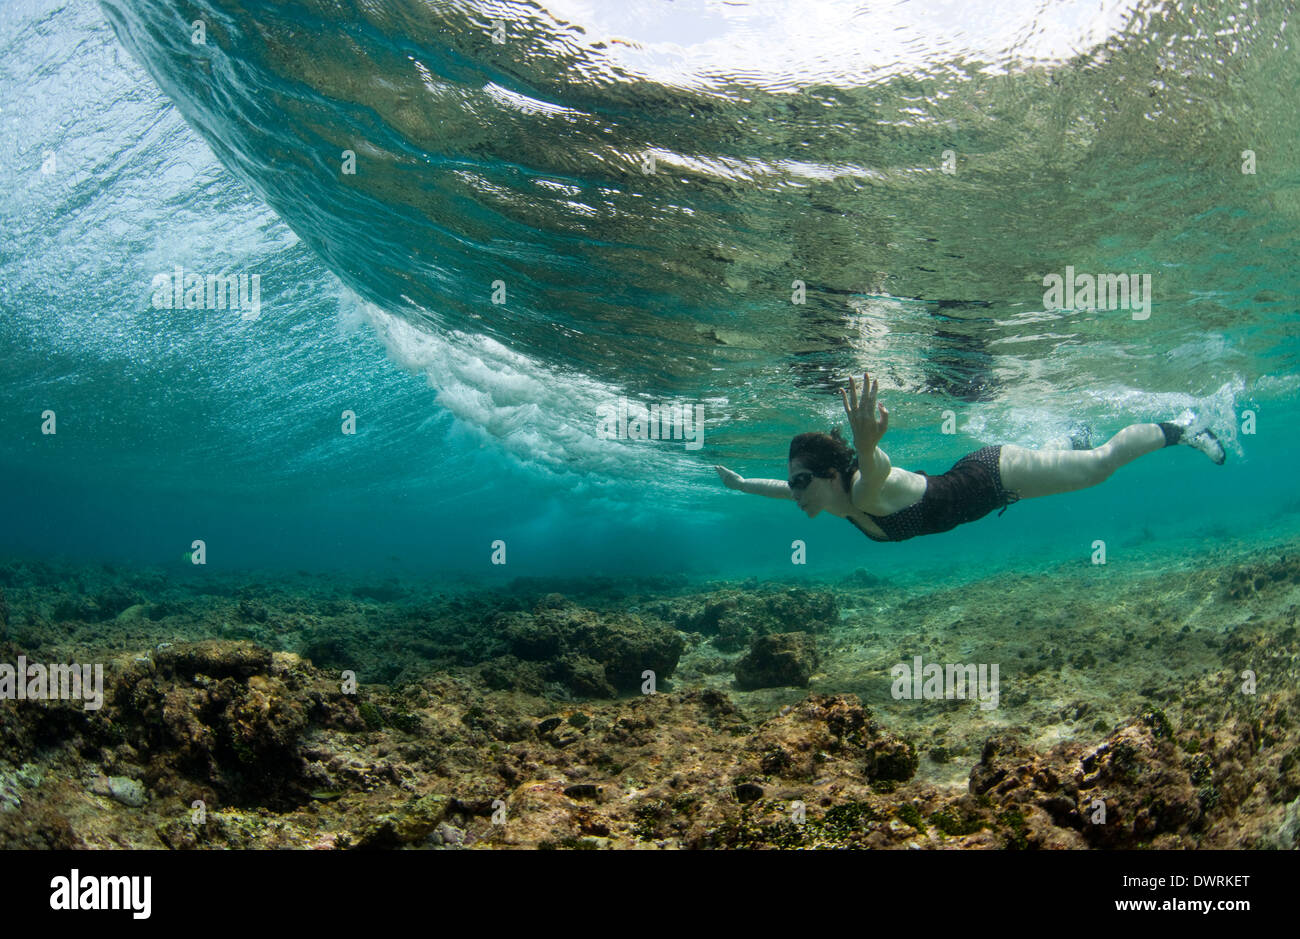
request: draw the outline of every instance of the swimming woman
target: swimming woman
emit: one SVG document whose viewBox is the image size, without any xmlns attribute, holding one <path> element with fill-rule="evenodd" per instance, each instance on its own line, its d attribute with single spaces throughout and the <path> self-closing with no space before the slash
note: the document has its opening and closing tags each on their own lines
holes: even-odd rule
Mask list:
<svg viewBox="0 0 1300 939">
<path fill-rule="evenodd" d="M 941 476 L 910 472 L 894 465 L 878 444 L 888 428 L 889 411 L 877 403 L 878 384 L 865 373 L 861 400 L 853 378 L 841 393 L 853 436 L 853 449 L 838 433 L 809 432 L 794 436 L 789 452 L 788 480 L 743 478 L 722 466 L 714 466 L 727 487 L 741 491 L 794 501 L 811 518 L 823 511 L 846 519 L 875 541 L 902 541 L 916 536 L 943 532 L 1019 501 L 1073 491 L 1098 485 L 1120 467 L 1154 450 L 1181 443 L 1199 450 L 1220 466 L 1226 457 L 1215 433 L 1198 425 L 1194 413 L 1186 410 L 1176 421 L 1128 425 L 1102 446 L 1086 449 L 1088 441 L 1076 435 L 1072 450 L 1033 450 L 1010 445 L 984 447 L 966 455 Z"/>
</svg>

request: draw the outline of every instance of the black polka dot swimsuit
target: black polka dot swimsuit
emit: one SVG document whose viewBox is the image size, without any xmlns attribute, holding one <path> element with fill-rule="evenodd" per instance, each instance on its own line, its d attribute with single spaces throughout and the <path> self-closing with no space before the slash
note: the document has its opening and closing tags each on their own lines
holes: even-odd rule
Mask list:
<svg viewBox="0 0 1300 939">
<path fill-rule="evenodd" d="M 1019 496 L 1003 488 L 999 466 L 1001 446 L 988 446 L 964 456 L 945 473 L 938 476 L 920 473 L 927 477 L 926 491 L 919 501 L 908 507 L 886 516 L 868 515 L 889 537 L 882 539 L 849 519 L 860 530 L 875 541 L 903 541 L 917 536 L 948 531 L 960 524 L 977 520 L 1000 506 L 999 516 L 1013 503 L 1019 500 Z"/>
</svg>

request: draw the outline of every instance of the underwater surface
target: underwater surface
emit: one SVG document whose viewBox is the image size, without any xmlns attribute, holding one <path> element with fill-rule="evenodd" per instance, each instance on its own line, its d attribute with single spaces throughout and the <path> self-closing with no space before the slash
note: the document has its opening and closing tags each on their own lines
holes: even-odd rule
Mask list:
<svg viewBox="0 0 1300 939">
<path fill-rule="evenodd" d="M 1029 2 L 583 2 L 8 0 L 0 20 L 0 847 L 1295 847 L 1300 830 L 1300 641 L 1299 455 L 1300 64 L 1293 3 Z M 986 444 L 1053 450 L 1080 424 L 1097 447 L 1124 427 L 1196 414 L 1223 442 L 1223 466 L 1182 445 L 1143 455 L 1094 488 L 1019 503 L 944 533 L 880 544 L 835 517 L 725 488 L 713 467 L 784 481 L 791 437 L 848 425 L 839 390 L 865 371 L 879 382 L 892 465 L 936 476 Z M 21 662 L 102 664 L 101 704 L 20 696 Z M 679 437 L 634 440 L 639 409 L 685 417 Z M 969 667 L 981 693 L 951 695 L 951 666 Z"/>
</svg>

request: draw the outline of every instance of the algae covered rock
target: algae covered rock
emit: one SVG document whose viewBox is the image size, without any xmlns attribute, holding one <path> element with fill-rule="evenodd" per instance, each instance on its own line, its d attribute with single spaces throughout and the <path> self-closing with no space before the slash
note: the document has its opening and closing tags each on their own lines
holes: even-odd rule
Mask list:
<svg viewBox="0 0 1300 939">
<path fill-rule="evenodd" d="M 1001 809 L 1000 819 L 1008 826 L 1008 847 L 1098 846 L 1106 848 L 1174 845 L 1201 826 L 1204 791 L 1198 792 L 1186 764 L 1172 741 L 1154 734 L 1146 721 L 1117 730 L 1099 746 L 1089 748 L 1078 744 L 1061 744 L 1044 754 L 1034 753 L 1008 736 L 995 736 L 986 743 L 979 763 L 972 771 L 969 784 L 972 794 L 991 798 Z"/>
<path fill-rule="evenodd" d="M 242 763 L 258 763 L 291 755 L 300 734 L 309 723 L 304 702 L 293 695 L 281 680 L 275 676 L 255 675 L 250 677 L 245 687 L 234 693 L 222 716 L 232 749 Z"/>
<path fill-rule="evenodd" d="M 543 679 L 564 685 L 572 694 L 585 697 L 611 697 L 640 690 L 645 670 L 653 671 L 658 681 L 670 676 L 676 668 L 685 644 L 679 632 L 661 623 L 630 613 L 600 613 L 571 603 L 558 594 L 544 596 L 532 613 L 508 612 L 497 615 L 492 625 L 509 648 L 510 659 L 501 657 L 484 673 L 497 686 L 532 687 L 536 682 L 535 673 L 524 672 L 518 683 L 511 682 L 504 671 L 510 660 L 539 665 Z"/>
<path fill-rule="evenodd" d="M 565 647 L 567 632 L 565 620 L 547 617 L 540 620 L 526 613 L 504 613 L 498 624 L 512 654 L 525 661 L 538 661 L 559 656 Z"/>
<path fill-rule="evenodd" d="M 322 724 L 331 716 L 318 689 L 307 688 L 293 673 L 302 666 L 283 656 L 278 665 L 271 651 L 249 642 L 207 641 L 172 645 L 156 651 L 154 673 L 140 673 L 114 687 L 111 697 L 122 705 L 119 733 L 126 735 L 141 753 L 150 755 L 155 762 L 147 779 L 181 774 L 210 787 L 234 803 L 291 796 L 292 782 L 300 773 L 299 740 L 314 716 Z"/>
<path fill-rule="evenodd" d="M 773 590 L 718 590 L 701 598 L 695 597 L 661 604 L 660 608 L 680 630 L 714 637 L 714 644 L 720 651 L 738 651 L 754 636 L 788 632 L 822 632 L 839 621 L 839 604 L 832 592 L 793 587 Z"/>
<path fill-rule="evenodd" d="M 840 775 L 872 781 L 903 782 L 913 777 L 919 764 L 917 752 L 911 743 L 891 733 L 871 719 L 870 711 L 852 694 L 826 695 L 813 694 L 799 704 L 786 709 L 763 724 L 750 740 L 748 747 L 763 774 L 779 778 L 809 780 L 819 776 Z"/>
<path fill-rule="evenodd" d="M 544 694 L 546 680 L 545 671 L 539 663 L 525 661 L 513 655 L 504 655 L 492 659 L 481 667 L 480 674 L 485 685 L 494 690 L 516 691 L 537 696 Z"/>
<path fill-rule="evenodd" d="M 420 842 L 435 834 L 443 824 L 451 805 L 448 797 L 438 794 L 431 794 L 411 799 L 391 812 L 377 817 L 358 833 L 357 848 L 393 847 Z"/>
<path fill-rule="evenodd" d="M 153 659 L 161 673 L 189 677 L 201 674 L 216 678 L 225 677 L 246 678 L 269 671 L 272 660 L 272 651 L 249 641 L 232 641 L 209 640 L 197 642 L 166 645 L 158 650 Z"/>
<path fill-rule="evenodd" d="M 549 672 L 551 679 L 563 684 L 571 693 L 580 697 L 616 697 L 618 690 L 607 678 L 606 669 L 602 664 L 584 655 L 572 654 L 564 657 L 555 662 Z"/>
<path fill-rule="evenodd" d="M 735 674 L 737 687 L 742 690 L 787 686 L 806 687 L 819 661 L 814 639 L 806 633 L 795 632 L 772 634 L 755 638 L 749 651 L 736 665 Z"/>
</svg>

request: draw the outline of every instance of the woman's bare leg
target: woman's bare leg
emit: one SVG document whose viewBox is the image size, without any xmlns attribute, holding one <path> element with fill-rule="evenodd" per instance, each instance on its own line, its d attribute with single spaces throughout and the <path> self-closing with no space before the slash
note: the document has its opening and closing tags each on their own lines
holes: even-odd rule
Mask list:
<svg viewBox="0 0 1300 939">
<path fill-rule="evenodd" d="M 1165 447 L 1165 434 L 1157 423 L 1131 425 L 1121 430 L 1105 444 L 1090 450 L 1076 451 L 1053 450 L 1039 451 L 1008 445 L 1002 446 L 999 466 L 1003 487 L 1027 499 L 1063 493 L 1090 487 L 1103 482 L 1118 468 L 1146 454 Z"/>
</svg>

